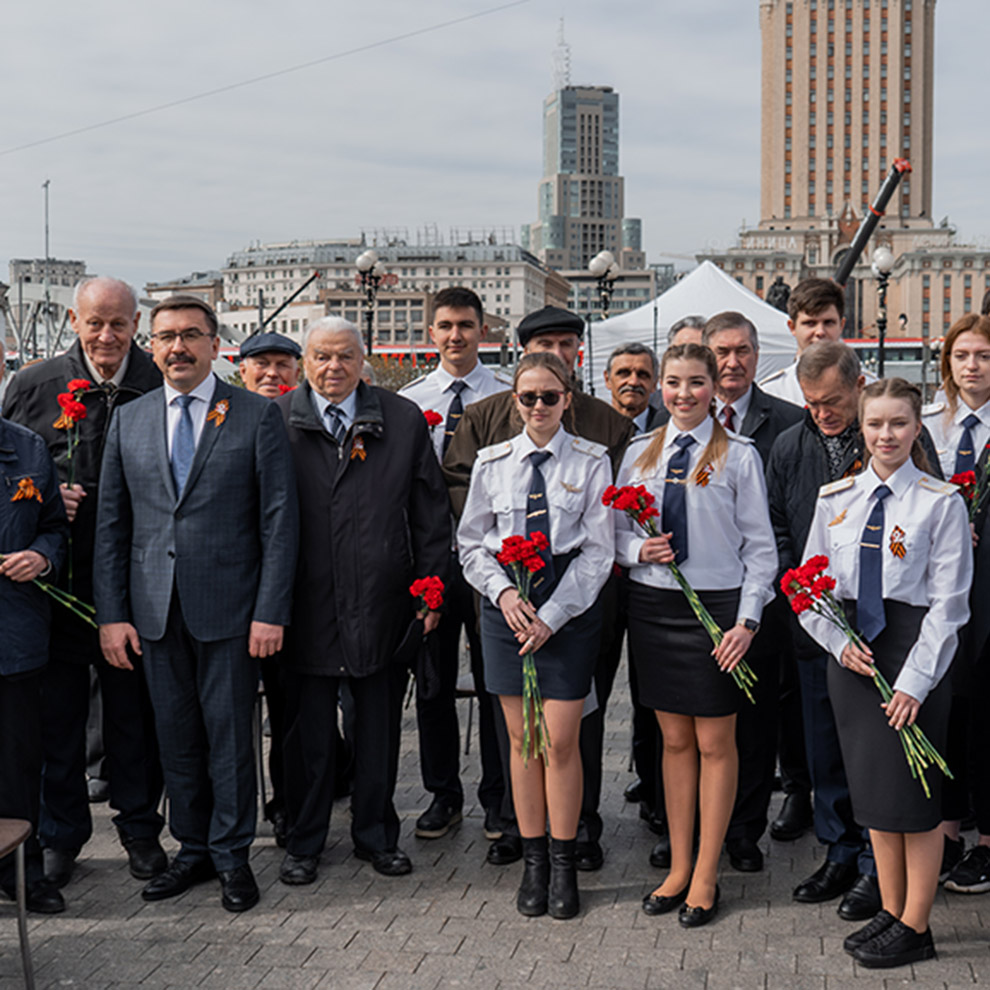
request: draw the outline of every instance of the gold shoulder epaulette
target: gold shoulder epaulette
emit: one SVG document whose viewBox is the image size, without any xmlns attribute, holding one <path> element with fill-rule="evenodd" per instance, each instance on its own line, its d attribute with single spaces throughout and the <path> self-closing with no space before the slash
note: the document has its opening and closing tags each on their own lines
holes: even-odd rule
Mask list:
<svg viewBox="0 0 990 990">
<path fill-rule="evenodd" d="M 922 476 L 918 481 L 919 485 L 927 490 L 938 494 L 949 495 L 959 491 L 959 486 L 950 482 L 941 481 L 927 476 Z"/>
<path fill-rule="evenodd" d="M 507 376 L 499 371 L 495 371 L 497 372 L 493 372 L 493 377 L 501 383 L 511 387 L 513 383 L 511 377 Z"/>
<path fill-rule="evenodd" d="M 426 380 L 429 375 L 424 374 L 408 382 L 399 389 L 399 394 Z"/>
<path fill-rule="evenodd" d="M 940 401 L 925 405 L 922 409 L 922 416 L 925 417 L 944 412 L 946 408 L 945 402 Z"/>
<path fill-rule="evenodd" d="M 819 492 L 819 497 L 826 497 L 850 488 L 855 482 L 855 477 L 842 478 L 820 487 Z"/>
<path fill-rule="evenodd" d="M 479 463 L 485 463 L 499 459 L 509 454 L 512 448 L 511 441 L 506 441 L 482 448 L 478 451 L 477 458 Z"/>
<path fill-rule="evenodd" d="M 785 367 L 767 376 L 757 383 L 761 386 L 776 380 L 785 374 L 788 369 Z"/>
<path fill-rule="evenodd" d="M 607 453 L 607 447 L 601 444 L 590 441 L 580 437 L 573 437 L 572 444 L 573 449 L 595 458 L 599 458 L 603 456 Z"/>
</svg>

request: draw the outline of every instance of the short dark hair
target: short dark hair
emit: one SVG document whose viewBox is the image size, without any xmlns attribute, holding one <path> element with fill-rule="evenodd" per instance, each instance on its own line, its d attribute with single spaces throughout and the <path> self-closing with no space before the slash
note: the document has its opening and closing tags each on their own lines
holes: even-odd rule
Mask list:
<svg viewBox="0 0 990 990">
<path fill-rule="evenodd" d="M 654 380 L 659 376 L 659 360 L 654 350 L 651 347 L 636 341 L 620 345 L 613 350 L 610 355 L 607 362 L 605 372 L 610 374 L 614 358 L 624 355 L 647 355 L 651 358 Z"/>
<path fill-rule="evenodd" d="M 469 308 L 474 309 L 478 318 L 479 326 L 484 325 L 484 312 L 483 305 L 478 295 L 470 289 L 465 287 L 455 286 L 442 289 L 433 297 L 433 311 L 434 317 L 437 310 L 442 307 L 465 309 Z"/>
<path fill-rule="evenodd" d="M 155 318 L 160 312 L 187 309 L 196 309 L 203 313 L 206 317 L 211 336 L 217 336 L 219 324 L 215 311 L 206 301 L 197 295 L 183 293 L 170 296 L 156 304 L 151 312 L 150 320 L 153 328 Z"/>
<path fill-rule="evenodd" d="M 859 360 L 855 351 L 846 344 L 838 341 L 821 341 L 810 345 L 802 354 L 797 363 L 797 376 L 799 383 L 804 381 L 817 382 L 830 367 L 837 367 L 841 382 L 849 388 L 855 387 L 861 373 Z"/>
<path fill-rule="evenodd" d="M 990 288 L 988 288 L 983 297 L 981 305 L 980 314 L 986 316 L 990 315 Z"/>
<path fill-rule="evenodd" d="M 801 312 L 815 317 L 831 306 L 835 305 L 840 319 L 844 317 L 845 297 L 844 289 L 830 279 L 816 278 L 809 278 L 801 281 L 790 293 L 787 309 L 790 319 L 795 322 Z"/>
<path fill-rule="evenodd" d="M 742 313 L 735 311 L 725 311 L 711 317 L 705 325 L 702 334 L 702 343 L 711 347 L 711 338 L 716 334 L 726 330 L 743 328 L 748 331 L 754 351 L 759 351 L 759 339 L 755 325 Z"/>
</svg>

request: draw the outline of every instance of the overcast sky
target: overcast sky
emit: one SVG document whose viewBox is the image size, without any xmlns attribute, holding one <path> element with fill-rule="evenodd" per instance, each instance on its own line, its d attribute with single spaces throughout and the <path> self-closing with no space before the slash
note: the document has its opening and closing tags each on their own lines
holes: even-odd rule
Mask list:
<svg viewBox="0 0 990 990">
<path fill-rule="evenodd" d="M 759 219 L 759 0 L 611 0 L 534 0 L 257 83 L 24 150 L 9 149 L 285 68 L 377 43 L 498 6 L 498 0 L 366 0 L 362 2 L 149 0 L 56 2 L 41 5 L 15 4 L 5 9 L 2 69 L 5 96 L 0 139 L 0 279 L 6 279 L 6 259 L 44 256 L 42 182 L 51 179 L 51 252 L 54 257 L 86 260 L 91 272 L 120 275 L 140 285 L 223 265 L 230 253 L 252 242 L 357 236 L 363 228 L 406 228 L 411 242 L 430 224 L 447 237 L 451 228 L 517 227 L 535 219 L 537 182 L 541 174 L 542 102 L 552 87 L 551 59 L 561 14 L 572 53 L 572 83 L 613 86 L 621 95 L 620 168 L 626 178 L 626 215 L 642 217 L 649 260 L 732 244 L 741 223 Z M 982 46 L 988 21 L 986 0 L 955 0 L 939 4 L 936 25 L 934 217 L 949 216 L 967 242 L 990 240 L 990 140 L 984 117 L 990 88 Z"/>
</svg>

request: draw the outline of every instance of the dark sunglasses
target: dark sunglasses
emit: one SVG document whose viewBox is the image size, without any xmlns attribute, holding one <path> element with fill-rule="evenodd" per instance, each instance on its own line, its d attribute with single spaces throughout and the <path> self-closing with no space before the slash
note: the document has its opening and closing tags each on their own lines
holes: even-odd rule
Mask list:
<svg viewBox="0 0 990 990">
<path fill-rule="evenodd" d="M 522 405 L 528 408 L 535 407 L 538 400 L 542 400 L 543 404 L 548 407 L 556 405 L 564 393 L 563 390 L 549 390 L 540 392 L 529 391 L 520 393 L 516 393 L 516 397 Z"/>
</svg>

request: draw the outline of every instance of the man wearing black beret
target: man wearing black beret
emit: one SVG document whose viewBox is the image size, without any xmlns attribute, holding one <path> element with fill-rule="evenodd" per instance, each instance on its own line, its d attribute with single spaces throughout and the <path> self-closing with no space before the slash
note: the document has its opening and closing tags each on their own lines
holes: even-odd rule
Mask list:
<svg viewBox="0 0 990 990">
<path fill-rule="evenodd" d="M 455 517 L 459 518 L 464 505 L 476 455 L 481 448 L 512 438 L 522 427 L 514 415 L 514 393 L 508 389 L 467 406 L 444 458 L 443 469 Z M 603 854 L 599 841 L 603 827 L 598 810 L 601 788 L 604 711 L 615 672 L 603 654 L 594 675 L 599 708 L 583 719 L 580 741 L 584 774 L 584 790 L 576 853 L 577 869 L 596 870 L 603 864 Z M 615 474 L 633 430 L 633 422 L 604 402 L 576 389 L 561 423 L 570 434 L 607 446 Z M 523 319 L 516 330 L 525 354 L 547 351 L 556 354 L 573 373 L 584 328 L 584 320 L 569 311 L 549 305 Z M 511 788 L 507 787 L 502 815 L 508 825 L 502 837 L 491 844 L 487 858 L 495 866 L 517 861 L 523 853 L 512 810 Z M 505 776 L 509 780 L 508 741 L 503 731 L 500 738 Z M 604 597 L 615 591 L 611 580 L 602 593 Z"/>
</svg>

